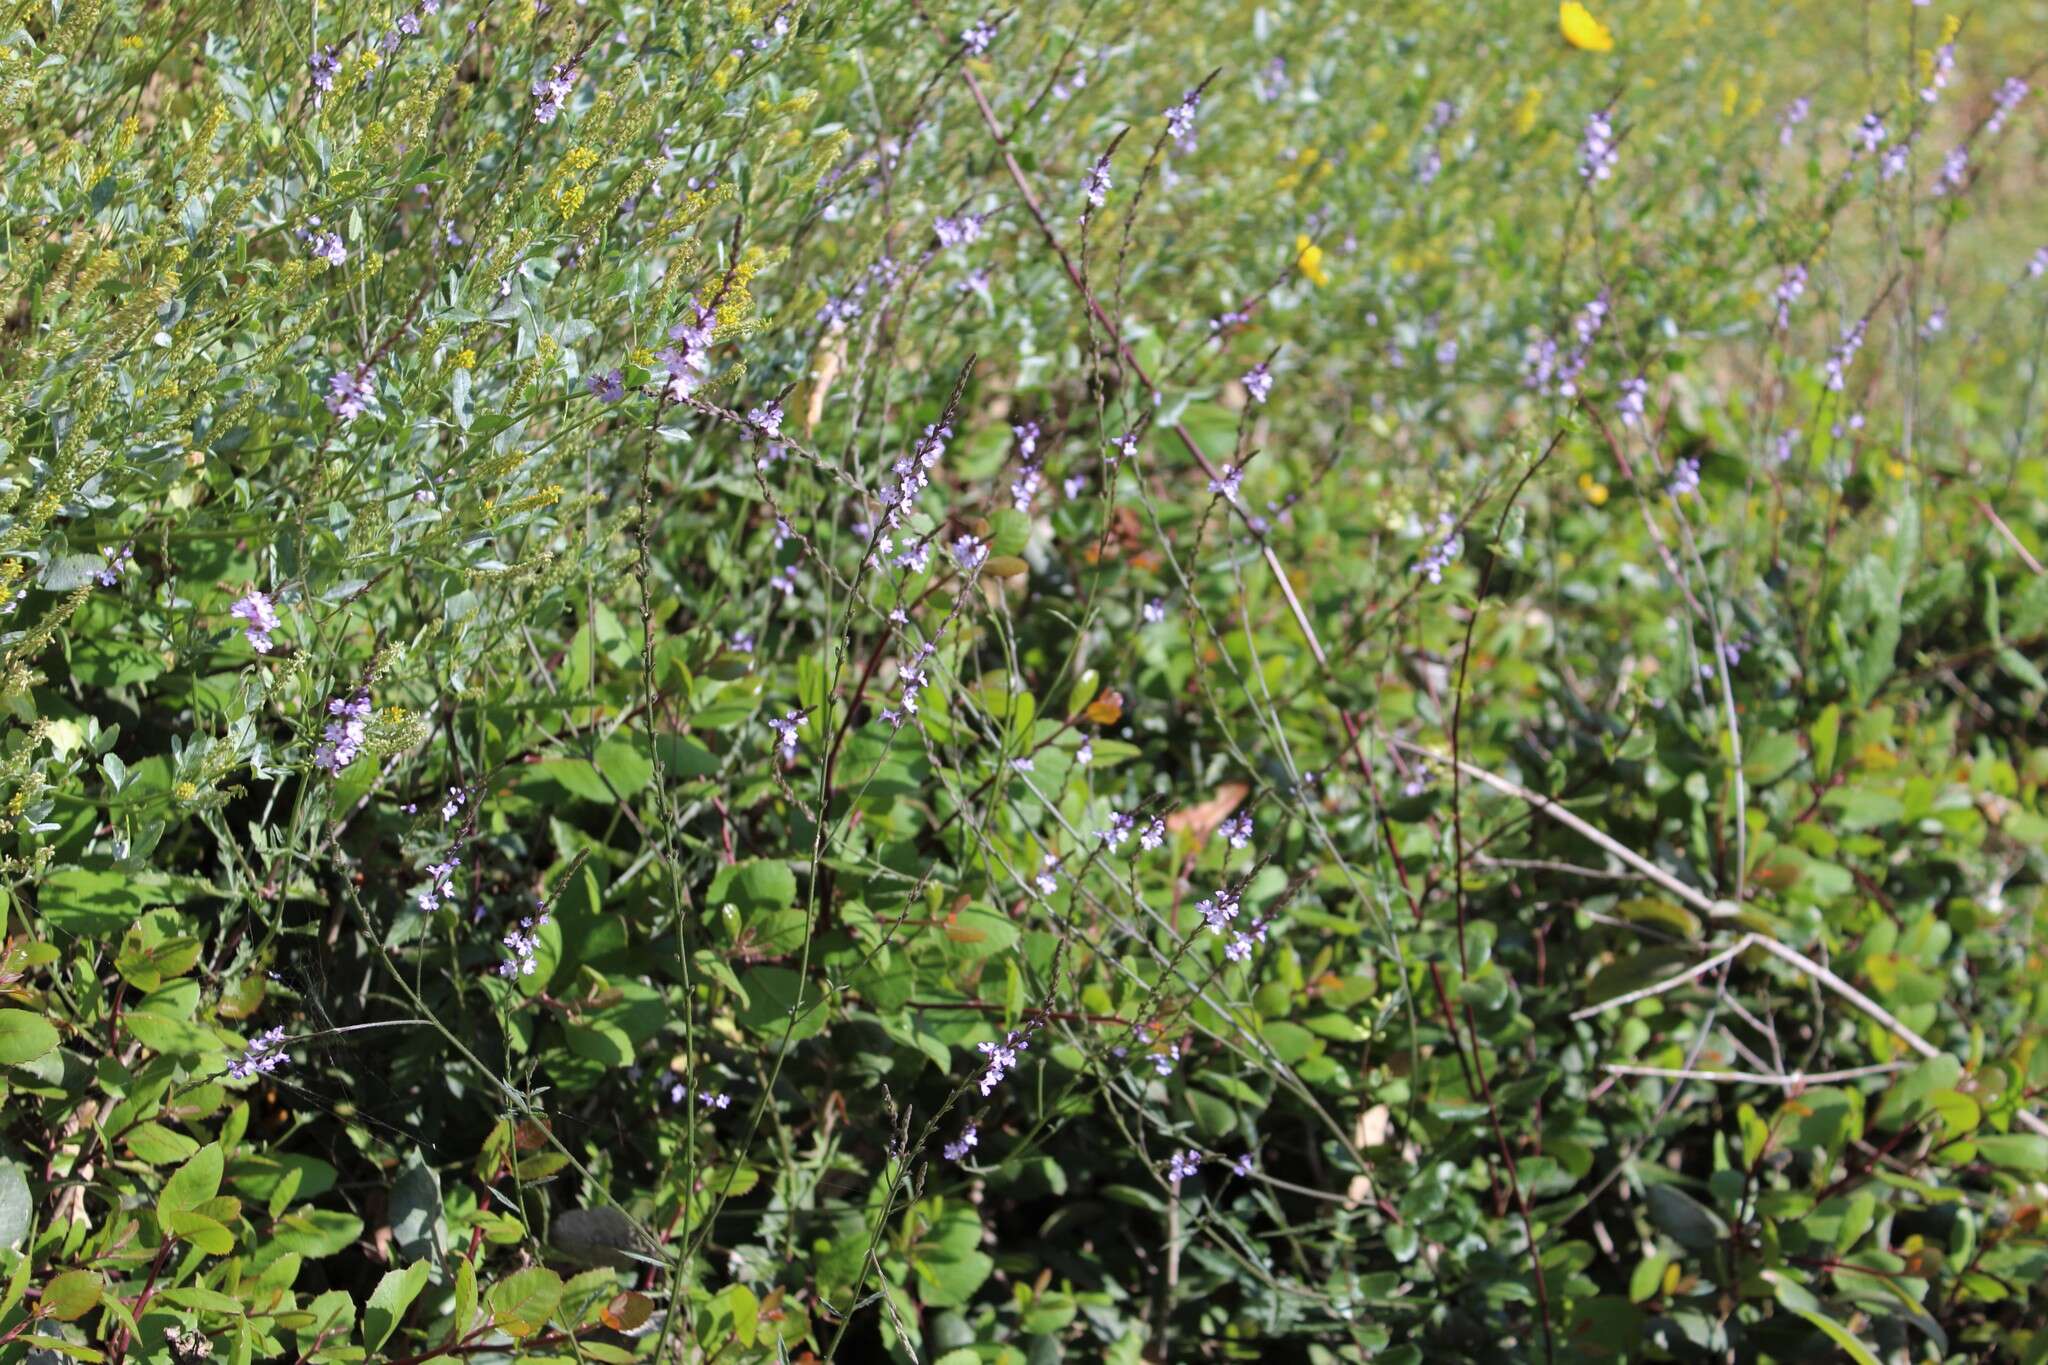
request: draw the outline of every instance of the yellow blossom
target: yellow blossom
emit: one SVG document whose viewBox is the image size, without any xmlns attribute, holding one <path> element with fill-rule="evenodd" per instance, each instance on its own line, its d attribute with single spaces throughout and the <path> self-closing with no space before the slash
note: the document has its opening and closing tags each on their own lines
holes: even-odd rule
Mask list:
<svg viewBox="0 0 2048 1365">
<path fill-rule="evenodd" d="M 457 353 L 453 362 L 455 368 L 462 369 L 473 369 L 477 361 L 477 355 L 475 349 L 466 347 Z"/>
<path fill-rule="evenodd" d="M 1323 250 L 1305 235 L 1298 235 L 1296 239 L 1297 264 L 1303 275 L 1318 287 L 1327 286 L 1330 278 L 1322 268 Z"/>
<path fill-rule="evenodd" d="M 1576 0 L 1565 0 L 1559 7 L 1559 24 L 1562 35 L 1567 43 L 1578 49 L 1597 52 L 1607 52 L 1613 49 L 1614 41 L 1610 30 L 1589 12 L 1586 6 Z"/>
</svg>

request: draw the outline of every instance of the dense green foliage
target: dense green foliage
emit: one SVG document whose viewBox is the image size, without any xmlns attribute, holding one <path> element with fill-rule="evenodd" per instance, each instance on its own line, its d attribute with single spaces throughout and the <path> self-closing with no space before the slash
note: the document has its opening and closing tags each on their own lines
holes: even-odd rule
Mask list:
<svg viewBox="0 0 2048 1365">
<path fill-rule="evenodd" d="M 218 0 L 22 0 L 0 20 L 0 700 L 0 858 L 0 1360 L 907 1360 L 2048 1360 L 2048 984 L 2047 465 L 2038 387 L 2048 330 L 2043 101 L 2027 92 L 2048 7 L 1635 0 L 1581 14 L 1503 0 L 1143 4 L 1068 0 L 986 14 L 945 0 L 228 4 Z"/>
</svg>

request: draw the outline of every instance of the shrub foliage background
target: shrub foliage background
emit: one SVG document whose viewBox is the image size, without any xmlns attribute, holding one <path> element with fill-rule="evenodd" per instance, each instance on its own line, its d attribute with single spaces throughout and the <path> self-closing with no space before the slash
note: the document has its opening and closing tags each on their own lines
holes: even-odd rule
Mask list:
<svg viewBox="0 0 2048 1365">
<path fill-rule="evenodd" d="M 2048 479 L 2037 390 L 2048 318 L 2039 67 L 2043 9 L 1641 0 L 1593 13 L 1500 3 L 1047 4 L 988 14 L 946 3 L 71 3 L 6 8 L 0 355 L 6 945 L 0 965 L 0 1354 L 97 1360 L 894 1359 L 2046 1359 L 2043 925 Z"/>
</svg>

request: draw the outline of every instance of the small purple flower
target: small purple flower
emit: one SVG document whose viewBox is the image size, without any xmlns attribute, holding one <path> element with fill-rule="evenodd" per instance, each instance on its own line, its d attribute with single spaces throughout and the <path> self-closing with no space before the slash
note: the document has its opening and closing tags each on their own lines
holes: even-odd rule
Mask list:
<svg viewBox="0 0 2048 1365">
<path fill-rule="evenodd" d="M 1248 1177 L 1254 1173 L 1256 1164 L 1254 1155 L 1248 1152 L 1241 1155 L 1232 1165 L 1231 1172 L 1234 1176 L 1241 1178 Z"/>
<path fill-rule="evenodd" d="M 1226 818 L 1219 827 L 1218 832 L 1225 838 L 1232 849 L 1242 849 L 1248 846 L 1254 835 L 1254 819 L 1248 812 Z"/>
<path fill-rule="evenodd" d="M 399 17 L 396 22 L 398 31 L 406 37 L 417 36 L 421 30 L 421 25 L 417 14 L 409 11 Z"/>
<path fill-rule="evenodd" d="M 1115 852 L 1128 840 L 1136 826 L 1135 816 L 1118 812 L 1112 812 L 1108 827 L 1096 832 L 1098 838 L 1102 840 L 1109 851 Z"/>
<path fill-rule="evenodd" d="M 1239 499 L 1243 472 L 1234 465 L 1226 463 L 1222 466 L 1218 477 L 1208 481 L 1208 491 L 1212 494 L 1221 496 L 1235 504 Z"/>
<path fill-rule="evenodd" d="M 1092 737 L 1084 737 L 1074 752 L 1074 761 L 1077 766 L 1086 767 L 1091 763 L 1094 755 Z"/>
<path fill-rule="evenodd" d="M 1164 845 L 1166 838 L 1167 830 L 1164 820 L 1154 817 L 1139 835 L 1140 848 L 1145 851 L 1152 851 Z"/>
<path fill-rule="evenodd" d="M 624 395 L 623 373 L 620 369 L 614 368 L 608 371 L 590 374 L 586 380 L 588 390 L 601 401 L 609 403 L 620 401 Z"/>
<path fill-rule="evenodd" d="M 118 550 L 104 546 L 99 550 L 105 562 L 103 567 L 94 572 L 94 578 L 102 587 L 114 587 L 132 562 L 134 557 L 132 546 L 125 546 Z"/>
<path fill-rule="evenodd" d="M 1919 334 L 1922 341 L 1931 341 L 1945 331 L 1948 317 L 1946 307 L 1936 306 L 1923 322 Z"/>
<path fill-rule="evenodd" d="M 1173 1155 L 1169 1164 L 1168 1177 L 1176 1185 L 1193 1176 L 1199 1168 L 1202 1159 L 1199 1153 L 1191 1149 Z"/>
<path fill-rule="evenodd" d="M 942 1151 L 946 1160 L 955 1163 L 963 1161 L 978 1144 L 978 1129 L 976 1124 L 968 1123 L 958 1139 L 945 1145 Z"/>
<path fill-rule="evenodd" d="M 1260 77 L 1254 93 L 1261 103 L 1271 103 L 1284 97 L 1290 89 L 1285 58 L 1275 56 Z"/>
<path fill-rule="evenodd" d="M 1787 107 L 1780 121 L 1779 130 L 1779 140 L 1781 147 L 1790 147 L 1794 137 L 1794 130 L 1804 123 L 1809 115 L 1811 106 L 1808 98 L 1803 95 L 1794 99 Z"/>
<path fill-rule="evenodd" d="M 1151 1059 L 1156 1075 L 1162 1078 L 1169 1077 L 1174 1074 L 1181 1056 L 1181 1045 L 1175 1042 L 1163 1052 L 1153 1054 Z"/>
<path fill-rule="evenodd" d="M 449 787 L 441 812 L 444 823 L 452 821 L 463 808 L 468 798 L 468 792 L 463 787 Z"/>
<path fill-rule="evenodd" d="M 940 217 L 934 220 L 934 233 L 943 248 L 970 244 L 981 239 L 984 232 L 985 215 L 963 214 L 954 218 Z"/>
<path fill-rule="evenodd" d="M 1800 427 L 1791 427 L 1779 434 L 1774 443 L 1773 452 L 1776 463 L 1783 465 L 1789 462 L 1795 452 L 1801 433 Z"/>
<path fill-rule="evenodd" d="M 338 233 L 328 232 L 314 236 L 310 244 L 310 252 L 314 258 L 325 261 L 330 267 L 338 268 L 346 263 L 348 253 L 344 241 Z"/>
<path fill-rule="evenodd" d="M 1097 209 L 1105 205 L 1107 194 L 1112 187 L 1109 156 L 1105 154 L 1098 159 L 1083 181 L 1082 190 L 1090 206 Z"/>
<path fill-rule="evenodd" d="M 1458 532 L 1454 518 L 1447 512 L 1439 516 L 1439 528 L 1442 533 L 1441 539 L 1418 561 L 1415 572 L 1423 575 L 1432 585 L 1441 584 L 1445 570 L 1462 555 L 1463 548 L 1462 537 Z"/>
<path fill-rule="evenodd" d="M 770 439 L 779 439 L 781 434 L 781 425 L 784 418 L 783 410 L 779 401 L 771 401 L 765 405 L 749 409 L 746 420 Z"/>
<path fill-rule="evenodd" d="M 803 717 L 802 711 L 791 711 L 782 718 L 769 718 L 766 724 L 779 735 L 778 747 L 785 761 L 793 761 L 796 756 L 799 742 L 798 733 Z"/>
<path fill-rule="evenodd" d="M 1947 153 L 1933 192 L 1937 196 L 1947 196 L 1961 191 L 1967 185 L 1969 160 L 1967 147 L 1959 146 Z"/>
<path fill-rule="evenodd" d="M 993 20 L 981 19 L 960 34 L 961 44 L 967 55 L 978 58 L 984 55 L 992 43 L 997 33 L 997 25 Z"/>
<path fill-rule="evenodd" d="M 1700 486 L 1701 468 L 1698 460 L 1687 456 L 1677 462 L 1667 487 L 1669 494 L 1676 499 L 1689 497 L 1696 494 Z"/>
<path fill-rule="evenodd" d="M 258 1074 L 270 1074 L 289 1060 L 283 1049 L 286 1034 L 281 1026 L 264 1032 L 247 1045 L 244 1055 L 229 1064 L 227 1074 L 234 1080 L 244 1080 Z"/>
<path fill-rule="evenodd" d="M 2038 279 L 2048 274 L 2048 245 L 2035 250 L 2026 267 L 2026 279 Z"/>
<path fill-rule="evenodd" d="M 334 49 L 330 47 L 323 50 L 316 49 L 309 58 L 308 63 L 314 88 L 320 95 L 332 91 L 335 76 L 340 72 L 341 63 L 334 55 Z"/>
<path fill-rule="evenodd" d="M 1808 274 L 1804 266 L 1797 263 L 1787 266 L 1773 295 L 1777 306 L 1777 326 L 1781 330 L 1788 326 L 1791 308 L 1803 294 L 1807 284 Z"/>
<path fill-rule="evenodd" d="M 1166 610 L 1163 599 L 1155 598 L 1146 602 L 1141 609 L 1141 615 L 1144 622 L 1148 624 L 1159 624 L 1165 620 Z"/>
<path fill-rule="evenodd" d="M 1610 178 L 1619 160 L 1609 110 L 1600 109 L 1589 115 L 1583 131 L 1579 165 L 1580 178 L 1590 185 Z"/>
<path fill-rule="evenodd" d="M 1238 893 L 1228 888 L 1221 888 L 1212 896 L 1197 903 L 1196 909 L 1211 932 L 1219 935 L 1227 925 L 1237 917 L 1241 907 Z"/>
<path fill-rule="evenodd" d="M 281 623 L 270 597 L 261 591 L 252 589 L 230 607 L 230 614 L 246 623 L 245 635 L 252 648 L 260 654 L 267 654 L 272 648 L 271 633 L 279 629 Z"/>
<path fill-rule="evenodd" d="M 1109 445 L 1118 453 L 1114 458 L 1127 459 L 1135 457 L 1139 438 L 1135 431 L 1130 431 L 1110 441 Z"/>
<path fill-rule="evenodd" d="M 1832 392 L 1841 392 L 1845 385 L 1845 375 L 1848 367 L 1854 360 L 1864 341 L 1867 328 L 1864 321 L 1860 319 L 1845 327 L 1840 342 L 1830 354 L 1824 366 L 1826 388 Z"/>
<path fill-rule="evenodd" d="M 1952 42 L 1943 44 L 1935 50 L 1930 68 L 1928 84 L 1919 90 L 1918 95 L 1922 102 L 1929 104 L 1937 102 L 1940 92 L 1948 83 L 1955 67 L 1954 46 Z"/>
<path fill-rule="evenodd" d="M 1986 125 L 1987 134 L 1995 135 L 2002 131 L 2003 126 L 2014 110 L 2025 98 L 2029 92 L 2028 82 L 2018 77 L 2010 77 L 2002 83 L 1994 97 L 1994 110 Z"/>
<path fill-rule="evenodd" d="M 1011 1031 L 1002 1043 L 986 1042 L 977 1045 L 978 1050 L 988 1059 L 985 1071 L 979 1079 L 980 1094 L 984 1097 L 990 1095 L 1007 1073 L 1017 1065 L 1018 1053 L 1028 1049 L 1028 1040 L 1018 1031 Z"/>
<path fill-rule="evenodd" d="M 1904 174 L 1910 162 L 1911 140 L 1907 139 L 1885 149 L 1879 161 L 1879 173 L 1882 182 L 1889 182 Z"/>
<path fill-rule="evenodd" d="M 1623 423 L 1631 427 L 1639 426 L 1645 419 L 1646 401 L 1648 386 L 1645 377 L 1638 376 L 1623 380 L 1620 386 L 1616 409 Z"/>
<path fill-rule="evenodd" d="M 1253 401 L 1260 404 L 1265 404 L 1271 391 L 1273 380 L 1267 364 L 1262 362 L 1255 366 L 1242 377 L 1241 381 Z"/>
<path fill-rule="evenodd" d="M 373 371 L 366 365 L 353 370 L 343 370 L 331 375 L 328 384 L 329 391 L 324 400 L 326 408 L 346 424 L 350 424 L 365 411 L 374 398 L 375 384 Z"/>
<path fill-rule="evenodd" d="M 554 67 L 547 78 L 533 82 L 531 92 L 535 102 L 534 116 L 537 122 L 543 125 L 551 124 L 559 114 L 575 86 L 579 73 L 573 65 Z"/>
<path fill-rule="evenodd" d="M 1056 874 L 1060 861 L 1056 855 L 1049 853 L 1045 855 L 1040 869 L 1034 876 L 1034 882 L 1041 895 L 1050 896 L 1056 893 L 1059 888 L 1059 881 Z"/>
<path fill-rule="evenodd" d="M 1185 153 L 1194 151 L 1193 127 L 1200 98 L 1199 91 L 1191 90 L 1185 93 L 1181 102 L 1165 111 L 1168 135 L 1175 140 L 1181 151 Z"/>
</svg>

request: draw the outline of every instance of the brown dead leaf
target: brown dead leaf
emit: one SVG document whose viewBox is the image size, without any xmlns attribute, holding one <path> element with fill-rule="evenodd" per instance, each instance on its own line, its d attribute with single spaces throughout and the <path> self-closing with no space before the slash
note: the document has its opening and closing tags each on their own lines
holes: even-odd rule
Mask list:
<svg viewBox="0 0 2048 1365">
<path fill-rule="evenodd" d="M 1204 842 L 1250 793 L 1248 783 L 1232 782 L 1222 785 L 1208 801 L 1169 814 L 1166 821 L 1168 829 L 1175 833 L 1191 833 L 1198 842 Z"/>
</svg>

